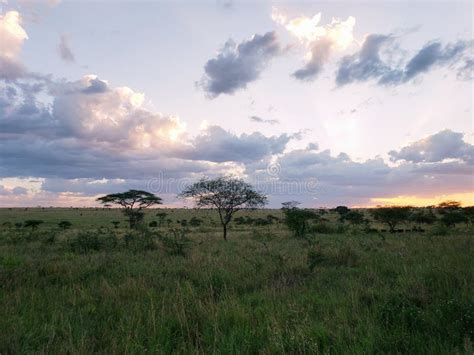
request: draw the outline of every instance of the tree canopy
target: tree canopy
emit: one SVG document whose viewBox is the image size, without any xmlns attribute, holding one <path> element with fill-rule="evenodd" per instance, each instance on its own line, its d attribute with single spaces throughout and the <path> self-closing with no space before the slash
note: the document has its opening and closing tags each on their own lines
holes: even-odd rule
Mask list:
<svg viewBox="0 0 474 355">
<path fill-rule="evenodd" d="M 130 229 L 136 227 L 143 218 L 144 214 L 142 210 L 151 206 L 162 204 L 162 199 L 152 193 L 141 190 L 132 190 L 134 189 L 121 193 L 116 193 L 103 196 L 98 198 L 97 200 L 105 205 L 108 204 L 116 204 L 121 206 L 124 208 L 123 212 L 129 220 Z"/>
<path fill-rule="evenodd" d="M 178 196 L 181 198 L 190 198 L 194 199 L 197 207 L 202 208 L 217 208 L 221 223 L 223 227 L 223 236 L 226 241 L 227 237 L 227 226 L 230 222 L 234 213 L 244 208 L 252 208 L 263 207 L 267 202 L 267 196 L 256 191 L 250 184 L 239 178 L 228 176 L 222 176 L 214 179 L 204 178 L 186 187 Z"/>
</svg>

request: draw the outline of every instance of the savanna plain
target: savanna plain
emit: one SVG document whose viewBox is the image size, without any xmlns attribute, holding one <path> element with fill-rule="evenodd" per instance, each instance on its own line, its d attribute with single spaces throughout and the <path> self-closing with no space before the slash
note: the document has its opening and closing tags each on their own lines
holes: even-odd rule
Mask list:
<svg viewBox="0 0 474 355">
<path fill-rule="evenodd" d="M 222 237 L 222 231 L 216 211 L 191 209 L 148 209 L 141 227 L 132 231 L 118 208 L 5 208 L 0 211 L 0 354 L 128 353 L 133 354 L 153 353 L 290 354 L 474 354 L 474 246 L 472 223 L 461 223 L 447 227 L 437 223 L 417 229 L 413 222 L 403 221 L 396 233 L 390 233 L 365 210 L 359 210 L 370 222 L 370 226 L 342 221 L 336 211 L 314 211 L 322 216 L 310 222 L 304 237 L 296 237 L 285 223 L 283 211 L 267 209 L 238 211 L 229 227 L 227 242 Z"/>
</svg>

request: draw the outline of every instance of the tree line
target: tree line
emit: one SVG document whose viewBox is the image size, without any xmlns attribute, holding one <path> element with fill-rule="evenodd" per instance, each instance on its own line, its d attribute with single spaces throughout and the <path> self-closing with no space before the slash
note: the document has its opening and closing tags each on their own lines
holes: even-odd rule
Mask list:
<svg viewBox="0 0 474 355">
<path fill-rule="evenodd" d="M 266 195 L 255 190 L 253 186 L 241 179 L 230 176 L 222 176 L 214 179 L 204 178 L 188 186 L 177 196 L 182 199 L 193 199 L 197 208 L 213 208 L 217 210 L 223 233 L 223 239 L 227 241 L 228 226 L 236 212 L 243 209 L 264 207 L 268 200 Z M 474 206 L 462 208 L 460 203 L 455 201 L 447 201 L 435 206 L 429 206 L 423 209 L 415 209 L 409 206 L 389 207 L 382 207 L 370 209 L 370 213 L 375 220 L 387 226 L 389 231 L 393 233 L 397 232 L 397 226 L 406 221 L 411 221 L 418 225 L 432 224 L 438 221 L 438 217 L 432 212 L 435 208 L 440 210 L 441 217 L 439 221 L 448 227 L 454 227 L 456 224 L 474 222 Z M 145 208 L 162 204 L 162 198 L 144 190 L 130 190 L 122 193 L 109 194 L 98 198 L 97 200 L 107 206 L 114 204 L 121 206 L 123 214 L 127 217 L 130 228 L 135 228 L 143 221 Z M 284 222 L 297 237 L 303 237 L 309 232 L 311 221 L 318 220 L 322 217 L 313 210 L 298 208 L 299 202 L 295 201 L 283 202 L 282 207 L 285 217 Z M 341 222 L 347 222 L 353 225 L 369 225 L 369 221 L 360 211 L 352 210 L 345 206 L 339 206 L 332 210 L 337 213 Z M 320 210 L 323 215 L 325 210 Z M 417 227 L 421 231 L 422 227 Z"/>
</svg>

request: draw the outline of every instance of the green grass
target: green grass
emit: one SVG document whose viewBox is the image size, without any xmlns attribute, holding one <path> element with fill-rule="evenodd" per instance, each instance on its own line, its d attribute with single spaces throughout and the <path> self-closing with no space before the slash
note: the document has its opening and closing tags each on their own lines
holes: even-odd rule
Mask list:
<svg viewBox="0 0 474 355">
<path fill-rule="evenodd" d="M 40 353 L 215 353 L 272 354 L 295 353 L 373 354 L 384 353 L 441 354 L 472 354 L 474 350 L 474 242 L 471 231 L 463 227 L 445 236 L 406 233 L 394 235 L 365 234 L 354 229 L 347 229 L 344 233 L 312 236 L 312 244 L 292 237 L 281 222 L 260 227 L 234 224 L 229 233 L 229 242 L 223 242 L 215 214 L 211 211 L 168 210 L 169 218 L 175 221 L 196 216 L 204 220 L 204 225 L 188 230 L 185 256 L 172 255 L 162 238 L 171 236 L 167 227 L 154 229 L 146 239 L 136 232 L 127 247 L 125 242 L 126 228 L 113 229 L 109 222 L 117 220 L 125 221 L 117 210 L 87 209 L 2 209 L 0 213 L 0 222 L 21 222 L 27 219 L 40 219 L 46 222 L 36 231 L 2 227 L 0 234 L 0 354 Z M 281 218 L 280 210 L 242 211 L 256 219 L 271 214 Z M 60 231 L 56 225 L 63 218 L 73 223 L 73 229 Z M 154 219 L 157 211 L 148 211 L 147 222 Z M 78 240 L 90 249 L 74 248 Z"/>
</svg>

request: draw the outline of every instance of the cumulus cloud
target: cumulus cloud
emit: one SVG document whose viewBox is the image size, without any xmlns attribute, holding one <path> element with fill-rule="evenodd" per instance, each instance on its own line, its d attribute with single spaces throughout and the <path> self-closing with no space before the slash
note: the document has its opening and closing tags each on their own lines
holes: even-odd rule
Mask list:
<svg viewBox="0 0 474 355">
<path fill-rule="evenodd" d="M 224 46 L 219 52 L 216 58 L 211 59 L 206 63 L 204 68 L 205 72 L 204 76 L 200 83 L 202 87 L 211 98 L 215 98 L 221 94 L 232 94 L 238 90 L 246 88 L 248 84 L 258 79 L 261 73 L 267 66 L 270 60 L 281 52 L 280 46 L 275 32 L 269 32 L 262 35 L 256 34 L 250 39 L 237 44 L 232 40 L 228 40 Z"/>
<path fill-rule="evenodd" d="M 69 41 L 69 37 L 65 34 L 61 34 L 60 37 L 58 47 L 58 52 L 60 56 L 61 59 L 66 62 L 73 62 L 75 61 L 75 57 L 71 49 Z"/>
<path fill-rule="evenodd" d="M 306 62 L 303 67 L 292 74 L 294 78 L 304 81 L 311 81 L 317 78 L 324 66 L 329 60 L 333 52 L 344 50 L 354 42 L 353 29 L 356 21 L 354 17 L 350 16 L 344 21 L 333 18 L 331 23 L 323 26 L 319 25 L 321 18 L 321 12 L 311 17 L 303 16 L 289 19 L 285 13 L 273 7 L 272 12 L 272 19 L 277 23 L 283 26 L 307 48 L 306 58 Z"/>
<path fill-rule="evenodd" d="M 0 35 L 1 41 L 0 64 L 0 79 L 14 79 L 20 77 L 24 72 L 24 67 L 19 58 L 23 43 L 29 37 L 21 25 L 21 15 L 16 11 L 9 11 L 4 14 L 0 15 Z"/>
<path fill-rule="evenodd" d="M 279 124 L 280 122 L 279 120 L 273 119 L 265 119 L 261 117 L 253 115 L 249 117 L 252 122 L 263 123 L 264 123 L 272 125 Z"/>
<path fill-rule="evenodd" d="M 30 78 L 0 85 L 0 124 L 2 128 L 0 135 L 0 177 L 24 176 L 96 179 L 107 178 L 148 179 L 164 172 L 168 178 L 180 178 L 197 174 L 215 174 L 238 169 L 243 164 L 264 159 L 271 155 L 282 153 L 288 141 L 294 137 L 286 134 L 268 137 L 258 132 L 236 135 L 218 126 L 209 126 L 191 138 L 186 131 L 185 125 L 178 117 L 151 111 L 144 107 L 144 95 L 126 87 L 113 87 L 95 75 L 86 75 L 80 80 L 69 82 L 44 78 L 34 80 Z M 38 98 L 48 97 L 45 104 Z"/>
<path fill-rule="evenodd" d="M 258 161 L 266 157 L 276 154 L 282 153 L 286 146 L 293 136 L 286 134 L 275 136 L 267 137 L 259 132 L 255 132 L 248 134 L 235 135 L 218 126 L 209 126 L 204 132 L 193 139 L 190 148 L 185 150 L 181 156 L 193 160 L 204 160 L 214 162 L 226 162 L 230 161 L 241 162 L 249 162 Z"/>
<path fill-rule="evenodd" d="M 368 36 L 367 36 L 359 52 L 355 54 L 343 57 L 337 72 L 336 81 L 337 85 L 342 85 L 356 81 L 365 81 L 374 78 L 381 78 L 391 74 L 392 69 L 383 62 L 380 57 L 381 48 L 394 39 L 390 36 L 373 34 Z"/>
<path fill-rule="evenodd" d="M 464 141 L 462 133 L 456 132 L 447 129 L 410 144 L 402 148 L 398 151 L 393 150 L 389 152 L 392 161 L 398 161 L 403 160 L 408 162 L 419 163 L 421 162 L 426 163 L 441 162 L 447 159 L 455 159 L 474 165 L 474 145 L 468 143 Z"/>
<path fill-rule="evenodd" d="M 437 67 L 448 67 L 457 64 L 464 59 L 464 65 L 458 69 L 458 78 L 462 77 L 466 78 L 470 69 L 470 64 L 472 60 L 469 56 L 469 51 L 472 46 L 472 41 L 466 41 L 462 40 L 444 45 L 438 41 L 433 41 L 426 44 L 402 65 L 393 65 L 386 60 L 381 59 L 381 55 L 385 49 L 387 51 L 393 50 L 392 46 L 395 39 L 393 35 L 370 34 L 366 37 L 360 50 L 354 54 L 342 58 L 337 71 L 336 82 L 339 86 L 355 82 L 363 82 L 371 80 L 376 80 L 379 85 L 399 85 L 407 82 L 418 76 L 431 70 Z"/>
<path fill-rule="evenodd" d="M 279 190 L 283 196 L 275 196 L 283 201 L 290 196 L 307 204 L 321 206 L 335 206 L 342 201 L 350 205 L 369 205 L 373 199 L 403 195 L 408 196 L 432 196 L 433 192 L 446 194 L 455 193 L 464 193 L 472 187 L 472 176 L 474 172 L 474 167 L 465 161 L 458 160 L 454 161 L 420 162 L 407 161 L 395 166 L 390 166 L 381 158 L 368 159 L 362 162 L 353 161 L 345 152 L 333 156 L 329 150 L 318 151 L 314 149 L 300 149 L 281 154 L 275 162 L 279 168 Z M 262 169 L 258 181 L 263 181 L 268 174 Z M 267 186 L 271 189 L 272 185 L 268 182 Z"/>
<path fill-rule="evenodd" d="M 17 196 L 24 195 L 28 193 L 28 190 L 25 188 L 20 186 L 16 186 L 12 188 L 8 188 L 2 185 L 0 185 L 0 196 Z"/>
</svg>

